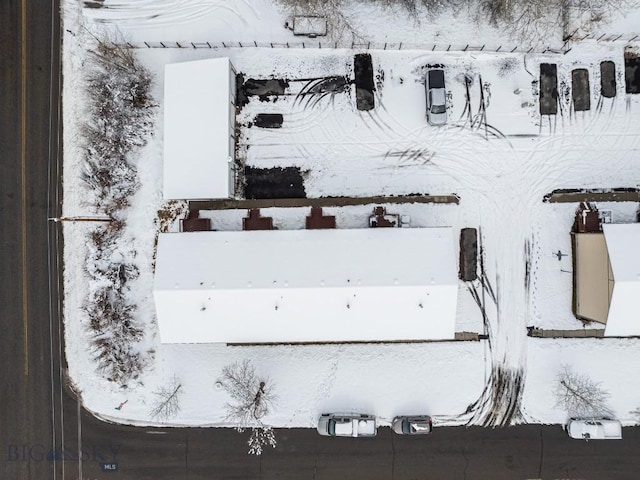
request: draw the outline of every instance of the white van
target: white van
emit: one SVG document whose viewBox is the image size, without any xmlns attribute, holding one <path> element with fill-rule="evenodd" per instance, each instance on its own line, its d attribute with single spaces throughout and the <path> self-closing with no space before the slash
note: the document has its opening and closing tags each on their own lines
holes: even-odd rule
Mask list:
<svg viewBox="0 0 640 480">
<path fill-rule="evenodd" d="M 576 439 L 583 439 L 587 440 L 594 439 L 622 439 L 622 427 L 620 421 L 613 419 L 604 417 L 602 418 L 570 418 L 567 424 L 566 429 L 570 437 Z"/>
</svg>

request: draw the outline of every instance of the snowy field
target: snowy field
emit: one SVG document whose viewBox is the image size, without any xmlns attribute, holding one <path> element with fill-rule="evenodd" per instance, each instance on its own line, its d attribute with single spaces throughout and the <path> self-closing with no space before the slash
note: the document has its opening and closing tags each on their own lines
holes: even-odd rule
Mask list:
<svg viewBox="0 0 640 480">
<path fill-rule="evenodd" d="M 276 406 L 265 422 L 276 427 L 313 427 L 320 412 L 360 411 L 377 415 L 383 425 L 401 413 L 429 413 L 438 425 L 483 422 L 495 405 L 484 401 L 497 371 L 513 371 L 520 386 L 503 392 L 496 402 L 515 403 L 520 413 L 512 421 L 560 423 L 567 415 L 556 407 L 552 392 L 562 364 L 601 382 L 609 390 L 612 410 L 627 424 L 638 422 L 632 411 L 640 406 L 640 384 L 629 381 L 640 357 L 640 342 L 635 339 L 541 340 L 526 337 L 526 327 L 577 329 L 583 325 L 571 315 L 571 257 L 554 257 L 553 252 L 571 253 L 569 233 L 577 205 L 542 203 L 544 195 L 556 189 L 634 187 L 640 186 L 640 97 L 624 94 L 624 44 L 584 41 L 566 54 L 458 52 L 419 50 L 370 50 L 377 82 L 375 110 L 360 113 L 355 107 L 355 91 L 339 93 L 308 103 L 289 95 L 267 103 L 252 97 L 236 119 L 241 126 L 240 153 L 245 164 L 261 168 L 294 166 L 310 172 L 304 181 L 307 197 L 427 194 L 460 196 L 460 205 L 388 204 L 387 211 L 411 216 L 411 226 L 477 227 L 481 230 L 487 278 L 497 300 L 487 308 L 490 341 L 415 344 L 234 347 L 215 345 L 160 345 L 151 289 L 157 211 L 161 208 L 163 66 L 167 63 L 226 56 L 246 78 L 287 78 L 293 92 L 304 84 L 301 79 L 334 76 L 353 77 L 353 56 L 361 50 L 273 48 L 186 49 L 140 49 L 135 52 L 154 75 L 154 97 L 160 105 L 154 136 L 136 159 L 141 186 L 127 215 L 126 248 L 135 249 L 140 276 L 133 286 L 139 317 L 146 331 L 142 350 L 153 352 L 144 375 L 123 389 L 95 375 L 82 308 L 89 290 L 83 269 L 87 224 L 65 223 L 65 318 L 68 368 L 87 408 L 110 420 L 136 424 L 154 424 L 148 413 L 156 390 L 177 376 L 183 387 L 182 409 L 170 424 L 224 426 L 227 394 L 215 385 L 223 366 L 248 358 L 275 384 Z M 65 216 L 89 215 L 79 174 L 83 155 L 78 145 L 79 119 L 83 118 L 80 71 L 85 54 L 83 39 L 87 31 L 118 27 L 132 41 L 292 41 L 292 34 L 282 26 L 290 13 L 266 0 L 152 2 L 120 1 L 117 8 L 79 10 L 70 2 L 66 5 L 64 65 Z M 501 30 L 477 24 L 463 12 L 434 19 L 434 28 L 425 29 L 394 10 L 360 13 L 357 2 L 347 2 L 347 18 L 375 42 L 454 43 L 513 43 Z M 425 123 L 424 67 L 444 64 L 449 98 L 449 125 L 438 129 Z M 540 63 L 556 63 L 561 87 L 559 115 L 540 118 L 537 81 Z M 592 110 L 574 113 L 561 85 L 571 83 L 571 70 L 584 67 L 589 71 Z M 460 283 L 456 331 L 484 332 L 481 313 L 464 283 Z M 335 215 L 338 229 L 365 227 L 372 205 L 324 209 L 326 214 Z M 262 209 L 280 229 L 301 229 L 309 209 Z M 617 95 L 612 99 L 600 98 L 599 64 L 607 59 L 616 63 Z M 244 209 L 206 212 L 217 230 L 241 230 Z M 600 209 L 611 210 L 614 223 L 634 220 L 636 203 L 602 203 Z M 284 120 L 281 130 L 248 127 L 258 113 L 282 113 Z M 631 34 L 629 27 L 618 17 L 608 27 Z M 486 101 L 486 115 L 480 111 L 480 91 Z M 465 77 L 471 79 L 467 103 Z M 122 411 L 113 408 L 127 399 Z M 464 413 L 478 399 L 478 407 Z M 532 275 L 525 281 L 527 264 Z"/>
</svg>

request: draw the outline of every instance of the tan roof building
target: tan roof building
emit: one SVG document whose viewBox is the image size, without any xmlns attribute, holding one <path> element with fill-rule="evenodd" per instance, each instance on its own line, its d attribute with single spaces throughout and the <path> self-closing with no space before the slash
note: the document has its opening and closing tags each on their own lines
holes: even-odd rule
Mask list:
<svg viewBox="0 0 640 480">
<path fill-rule="evenodd" d="M 602 224 L 603 231 L 590 233 L 574 233 L 574 313 L 580 318 L 605 324 L 605 336 L 633 336 L 640 335 L 640 254 L 637 249 L 640 244 L 640 224 Z"/>
</svg>

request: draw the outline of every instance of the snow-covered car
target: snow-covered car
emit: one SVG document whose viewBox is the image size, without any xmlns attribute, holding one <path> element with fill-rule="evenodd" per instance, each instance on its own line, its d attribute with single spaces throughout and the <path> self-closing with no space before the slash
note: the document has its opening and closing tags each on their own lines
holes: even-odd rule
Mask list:
<svg viewBox="0 0 640 480">
<path fill-rule="evenodd" d="M 354 437 L 374 437 L 377 433 L 377 428 L 375 416 L 364 414 L 322 414 L 318 421 L 317 431 L 320 435 L 327 436 Z"/>
<path fill-rule="evenodd" d="M 425 76 L 426 104 L 426 111 L 427 121 L 432 125 L 444 125 L 447 121 L 446 95 L 444 71 L 441 69 L 430 69 Z"/>
<path fill-rule="evenodd" d="M 432 429 L 432 421 L 431 417 L 424 415 L 420 416 L 398 416 L 393 419 L 392 424 L 392 429 L 396 434 L 409 435 L 422 435 L 431 433 Z"/>
<path fill-rule="evenodd" d="M 597 439 L 622 439 L 622 428 L 621 423 L 617 420 L 605 417 L 601 418 L 574 418 L 569 419 L 566 428 L 567 432 L 571 438 L 588 440 Z"/>
</svg>

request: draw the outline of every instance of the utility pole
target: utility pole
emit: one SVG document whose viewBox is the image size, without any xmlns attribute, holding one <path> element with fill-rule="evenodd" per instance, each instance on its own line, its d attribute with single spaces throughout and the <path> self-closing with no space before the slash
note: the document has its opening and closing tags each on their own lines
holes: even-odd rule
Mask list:
<svg viewBox="0 0 640 480">
<path fill-rule="evenodd" d="M 56 223 L 68 221 L 69 222 L 110 222 L 114 220 L 110 217 L 93 217 L 71 216 L 69 217 L 63 216 L 59 217 L 54 217 L 47 219 Z"/>
</svg>

